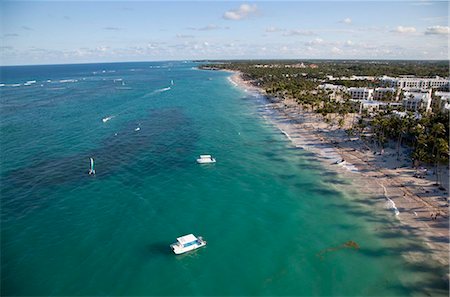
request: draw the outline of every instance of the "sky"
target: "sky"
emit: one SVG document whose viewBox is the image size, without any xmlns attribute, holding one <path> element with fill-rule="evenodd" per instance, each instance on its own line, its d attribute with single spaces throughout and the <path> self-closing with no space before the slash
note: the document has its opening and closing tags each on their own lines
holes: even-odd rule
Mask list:
<svg viewBox="0 0 450 297">
<path fill-rule="evenodd" d="M 21 65 L 171 60 L 214 59 L 404 59 L 449 60 L 449 5 L 447 1 L 418 0 L 414 1 L 263 1 L 248 2 L 230 1 L 140 1 L 136 2 L 122 1 L 15 1 L 1 0 L 0 5 L 0 65 Z"/>
</svg>

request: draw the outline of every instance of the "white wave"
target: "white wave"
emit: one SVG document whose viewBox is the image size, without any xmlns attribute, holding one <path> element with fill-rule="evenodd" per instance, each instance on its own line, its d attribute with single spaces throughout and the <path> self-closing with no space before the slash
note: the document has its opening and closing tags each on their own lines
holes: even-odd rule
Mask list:
<svg viewBox="0 0 450 297">
<path fill-rule="evenodd" d="M 79 80 L 73 79 L 67 79 L 65 80 L 61 80 L 58 82 L 63 83 L 76 82 Z"/>
<path fill-rule="evenodd" d="M 227 80 L 236 87 L 238 87 L 238 84 L 234 81 L 230 78 L 232 77 L 227 77 Z"/>
<path fill-rule="evenodd" d="M 387 197 L 386 197 L 387 199 L 386 204 L 386 208 L 391 209 L 393 209 L 396 217 L 397 216 L 400 214 L 400 213 L 394 202 L 394 201 Z"/>
<path fill-rule="evenodd" d="M 280 128 L 281 133 L 285 135 L 291 142 L 292 140 L 292 139 L 289 134 L 285 131 L 281 129 Z"/>
<path fill-rule="evenodd" d="M 4 87 L 6 85 L 4 84 L 0 84 L 0 87 Z"/>
<path fill-rule="evenodd" d="M 140 127 L 138 127 L 133 130 L 138 131 L 140 130 Z"/>
<path fill-rule="evenodd" d="M 385 204 L 385 207 L 388 209 L 393 209 L 396 217 L 397 216 L 400 214 L 400 213 L 394 201 L 388 197 L 386 187 L 382 184 L 380 182 L 380 184 L 384 191 L 384 195 L 387 200 Z"/>
<path fill-rule="evenodd" d="M 359 170 L 352 164 L 346 163 L 341 166 L 349 171 L 354 172 L 359 172 Z"/>
<path fill-rule="evenodd" d="M 15 87 L 19 87 L 22 85 L 19 83 L 17 84 L 12 84 L 6 85 L 4 86 Z"/>
<path fill-rule="evenodd" d="M 102 119 L 103 123 L 105 123 L 114 117 L 115 116 L 109 116 L 107 117 L 106 117 Z"/>
<path fill-rule="evenodd" d="M 28 81 L 24 83 L 24 86 L 29 86 L 36 83 L 36 80 L 30 80 L 32 81 Z"/>
</svg>

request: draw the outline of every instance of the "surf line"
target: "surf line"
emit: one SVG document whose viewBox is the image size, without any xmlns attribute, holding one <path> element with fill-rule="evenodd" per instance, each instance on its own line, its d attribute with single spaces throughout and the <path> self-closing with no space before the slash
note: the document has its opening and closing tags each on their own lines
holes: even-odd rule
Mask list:
<svg viewBox="0 0 450 297">
<path fill-rule="evenodd" d="M 395 216 L 398 216 L 400 213 L 394 201 L 388 197 L 386 188 L 383 184 L 379 183 L 379 185 L 383 188 L 384 192 L 384 195 L 387 200 L 386 203 L 390 208 L 394 210 L 395 214 Z"/>
</svg>

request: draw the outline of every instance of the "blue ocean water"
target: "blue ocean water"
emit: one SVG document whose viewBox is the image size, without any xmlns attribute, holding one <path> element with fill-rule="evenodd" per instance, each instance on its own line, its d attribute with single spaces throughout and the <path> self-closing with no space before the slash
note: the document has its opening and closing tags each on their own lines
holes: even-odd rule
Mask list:
<svg viewBox="0 0 450 297">
<path fill-rule="evenodd" d="M 349 183 L 317 162 L 314 155 L 295 147 L 262 115 L 259 100 L 232 86 L 227 79 L 230 73 L 198 70 L 192 61 L 38 66 L 1 67 L 0 107 L 1 161 L 1 295 L 79 295 L 196 295 L 399 296 L 421 294 L 428 288 L 439 294 L 448 292 L 432 266 L 417 266 L 406 261 L 403 256 L 409 252 L 424 251 L 425 247 L 413 237 L 399 234 L 399 224 L 390 212 L 373 206 L 373 201 L 354 191 L 343 191 L 335 186 Z M 178 237 L 189 233 L 203 236 L 208 242 L 207 247 L 176 257 L 168 247 Z M 212 154 L 218 161 L 212 165 L 197 165 L 195 159 L 201 154 Z M 87 175 L 90 156 L 95 159 L 97 175 Z"/>
</svg>

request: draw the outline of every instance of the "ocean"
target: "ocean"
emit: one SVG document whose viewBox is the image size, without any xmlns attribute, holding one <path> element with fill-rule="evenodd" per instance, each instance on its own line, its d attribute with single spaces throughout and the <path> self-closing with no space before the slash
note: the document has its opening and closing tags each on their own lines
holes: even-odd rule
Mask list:
<svg viewBox="0 0 450 297">
<path fill-rule="evenodd" d="M 195 62 L 161 62 L 1 67 L 0 95 L 1 169 L 1 295 L 92 296 L 232 295 L 359 296 L 406 296 L 421 295 L 430 290 L 439 295 L 448 292 L 432 265 L 424 266 L 406 260 L 406 255 L 427 249 L 418 239 L 401 231 L 401 224 L 391 210 L 380 207 L 382 198 L 366 197 L 352 188 L 351 182 L 324 167 L 312 153 L 295 147 L 268 119 L 261 103 L 264 99 L 233 86 L 227 78 L 230 73 L 198 70 Z M 208 243 L 206 247 L 181 255 L 174 255 L 169 246 L 178 237 L 190 233 L 204 237 Z M 194 161 L 200 154 L 210 154 L 218 160 L 216 164 L 200 165 Z M 87 175 L 91 156 L 95 161 L 96 175 Z"/>
</svg>

